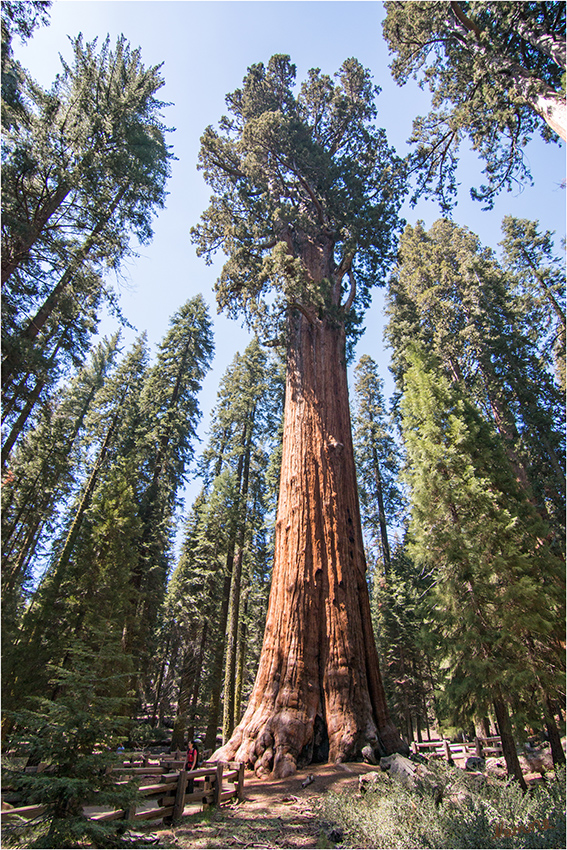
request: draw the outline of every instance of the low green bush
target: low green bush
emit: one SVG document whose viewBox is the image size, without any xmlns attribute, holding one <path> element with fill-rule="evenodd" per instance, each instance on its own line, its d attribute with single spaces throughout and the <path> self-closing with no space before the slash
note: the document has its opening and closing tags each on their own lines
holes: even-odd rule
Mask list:
<svg viewBox="0 0 567 850">
<path fill-rule="evenodd" d="M 321 802 L 321 816 L 344 835 L 343 847 L 370 848 L 465 848 L 564 848 L 566 844 L 565 823 L 565 771 L 523 795 L 517 784 L 491 778 L 481 786 L 475 777 L 447 765 L 429 763 L 443 789 L 443 800 L 436 802 L 431 794 L 406 789 L 385 773 L 379 773 L 366 792 L 329 793 Z"/>
</svg>

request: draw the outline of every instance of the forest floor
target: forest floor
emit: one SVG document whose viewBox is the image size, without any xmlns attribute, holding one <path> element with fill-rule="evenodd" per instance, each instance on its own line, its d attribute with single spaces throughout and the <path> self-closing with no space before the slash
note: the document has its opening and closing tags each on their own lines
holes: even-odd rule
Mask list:
<svg viewBox="0 0 567 850">
<path fill-rule="evenodd" d="M 174 827 L 152 827 L 151 837 L 159 848 L 192 848 L 196 850 L 244 850 L 248 848 L 252 850 L 308 850 L 312 848 L 333 848 L 332 825 L 321 819 L 319 802 L 328 790 L 335 792 L 358 787 L 358 776 L 380 769 L 364 763 L 312 765 L 283 780 L 260 780 L 250 771 L 245 773 L 244 800 L 201 812 L 197 806 L 186 807 L 182 821 Z M 535 757 L 520 756 L 524 774 L 529 784 L 540 781 L 539 768 L 552 769 L 551 753 L 541 753 Z M 489 758 L 486 763 L 486 772 L 502 779 L 507 775 L 503 759 Z M 302 787 L 303 782 L 312 774 L 314 781 Z"/>
<path fill-rule="evenodd" d="M 167 830 L 153 829 L 152 833 L 160 838 L 159 847 L 206 849 L 204 848 L 256 848 L 288 848 L 292 850 L 306 850 L 310 848 L 327 848 L 335 846 L 327 838 L 326 832 L 331 826 L 321 821 L 316 809 L 316 803 L 327 790 L 340 791 L 350 786 L 357 787 L 359 775 L 378 769 L 370 765 L 360 763 L 312 765 L 282 780 L 267 781 L 256 778 L 252 772 L 245 773 L 244 798 L 242 802 L 189 815 L 189 808 L 185 809 L 185 816 L 179 825 Z M 305 787 L 301 785 L 312 774 L 315 780 Z"/>
</svg>

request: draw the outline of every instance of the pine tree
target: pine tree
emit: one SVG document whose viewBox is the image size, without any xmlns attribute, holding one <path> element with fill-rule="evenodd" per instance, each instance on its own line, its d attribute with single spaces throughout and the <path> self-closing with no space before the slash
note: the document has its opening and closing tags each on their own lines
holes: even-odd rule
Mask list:
<svg viewBox="0 0 567 850">
<path fill-rule="evenodd" d="M 355 338 L 362 311 L 391 257 L 399 224 L 397 214 L 404 183 L 403 168 L 387 145 L 384 132 L 374 128 L 376 91 L 367 73 L 354 58 L 344 62 L 334 80 L 313 69 L 296 97 L 292 91 L 296 70 L 287 56 L 273 56 L 268 64 L 251 65 L 240 89 L 226 97 L 231 116 L 222 119 L 220 134 L 209 127 L 202 138 L 200 165 L 215 194 L 194 233 L 199 253 L 208 256 L 221 246 L 228 256 L 217 285 L 218 305 L 233 315 L 241 313 L 265 335 L 272 321 L 275 336 L 286 341 L 287 379 L 281 481 L 270 604 L 259 671 L 246 713 L 229 742 L 216 754 L 220 759 L 240 759 L 260 773 L 285 776 L 312 759 L 315 724 L 327 731 L 331 761 L 357 757 L 366 744 L 383 753 L 405 748 L 388 715 L 372 632 L 352 444 L 346 373 L 346 337 Z"/>
<path fill-rule="evenodd" d="M 18 35 L 22 42 L 27 41 L 32 35 L 35 27 L 48 24 L 51 0 L 33 0 L 26 2 L 19 0 L 5 0 L 1 7 L 1 67 L 2 127 L 9 129 L 15 124 L 25 121 L 28 117 L 22 91 L 25 71 L 13 56 L 13 36 Z"/>
<path fill-rule="evenodd" d="M 522 310 L 527 327 L 526 334 L 531 334 L 544 362 L 552 358 L 555 362 L 556 380 L 565 392 L 565 261 L 555 254 L 551 232 L 538 233 L 538 222 L 506 216 L 501 223 L 504 237 L 501 243 L 506 267 L 514 271 L 519 278 L 518 287 L 519 295 L 525 303 Z"/>
<path fill-rule="evenodd" d="M 546 670 L 545 658 L 530 658 L 525 646 L 532 634 L 552 655 L 557 645 L 557 626 L 563 606 L 561 563 L 544 523 L 516 480 L 501 441 L 470 400 L 462 384 L 450 383 L 434 355 L 427 356 L 416 346 L 409 356 L 402 402 L 403 430 L 408 460 L 406 476 L 411 490 L 411 550 L 419 562 L 434 564 L 438 579 L 434 589 L 436 628 L 442 635 L 447 678 L 444 691 L 456 718 L 483 716 L 492 704 L 499 724 L 508 771 L 524 784 L 511 733 L 506 701 L 512 695 L 525 695 L 540 670 Z M 560 660 L 556 653 L 554 664 L 555 673 Z M 560 688 L 558 676 L 553 687 Z"/>
<path fill-rule="evenodd" d="M 125 629 L 125 643 L 134 648 L 138 669 L 146 668 L 151 655 L 158 610 L 164 599 L 169 568 L 169 552 L 179 491 L 184 481 L 193 456 L 197 425 L 201 415 L 197 401 L 202 381 L 210 367 L 214 349 L 211 322 L 204 299 L 199 294 L 185 303 L 172 317 L 169 330 L 160 344 L 156 360 L 148 375 L 141 392 L 138 429 L 131 433 L 137 444 L 131 448 L 137 454 L 136 491 L 142 528 L 139 547 L 139 558 L 132 575 L 133 605 Z"/>
<path fill-rule="evenodd" d="M 44 548 L 57 527 L 58 518 L 77 486 L 76 467 L 80 457 L 81 438 L 86 426 L 86 420 L 97 392 L 101 387 L 115 357 L 118 335 L 109 340 L 103 340 L 93 352 L 89 363 L 81 369 L 67 388 L 61 388 L 57 404 L 45 408 L 37 425 L 26 437 L 19 448 L 3 481 L 2 496 L 2 562 L 3 628 L 4 662 L 15 639 L 14 630 L 30 584 Z"/>
<path fill-rule="evenodd" d="M 388 575 L 374 575 L 372 598 L 373 608 L 373 621 L 381 663 L 385 672 L 385 686 L 389 705 L 398 727 L 404 730 L 407 739 L 421 741 L 423 731 L 427 731 L 429 738 L 433 737 L 430 722 L 438 725 L 436 691 L 443 672 L 431 661 L 438 656 L 439 648 L 435 640 L 434 623 L 431 631 L 424 626 L 429 622 L 431 589 L 435 582 L 434 572 L 427 567 L 417 567 L 409 555 L 405 544 L 401 544 L 394 549 Z"/>
<path fill-rule="evenodd" d="M 45 692 L 49 664 L 60 665 L 67 654 L 67 642 L 79 636 L 89 607 L 96 606 L 96 595 L 103 592 L 104 580 L 97 580 L 94 587 L 87 591 L 81 587 L 90 574 L 95 579 L 101 566 L 97 561 L 96 550 L 83 555 L 92 545 L 93 526 L 91 518 L 100 493 L 114 464 L 125 462 L 124 443 L 131 436 L 133 422 L 139 422 L 139 399 L 146 372 L 148 355 L 145 339 L 141 337 L 99 389 L 86 418 L 83 439 L 89 441 L 88 451 L 84 459 L 84 476 L 73 500 L 67 510 L 49 556 L 49 566 L 41 578 L 19 625 L 19 633 L 3 671 L 5 677 L 4 696 L 6 707 L 10 709 L 28 698 Z M 121 636 L 124 623 L 122 619 L 119 626 Z M 128 542 L 124 539 L 124 551 L 128 550 Z M 86 605 L 76 600 L 89 600 Z M 112 563 L 110 569 L 116 570 L 116 564 Z M 89 567 L 85 576 L 85 561 Z M 123 520 L 116 519 L 118 527 Z"/>
<path fill-rule="evenodd" d="M 86 841 L 97 847 L 112 847 L 121 846 L 115 823 L 105 824 L 88 819 L 81 810 L 96 798 L 96 804 L 114 809 L 129 808 L 138 798 L 134 782 L 117 784 L 109 769 L 116 761 L 115 748 L 124 740 L 127 727 L 123 694 L 124 671 L 119 642 L 108 631 L 102 630 L 96 634 L 96 649 L 78 638 L 70 646 L 66 667 L 51 667 L 50 686 L 58 695 L 56 700 L 41 696 L 31 708 L 18 710 L 13 714 L 14 730 L 8 742 L 19 752 L 29 754 L 33 763 L 46 762 L 47 770 L 36 774 L 12 773 L 9 780 L 22 794 L 27 804 L 41 804 L 47 808 L 35 821 L 32 847 L 77 847 Z M 19 829 L 25 839 L 30 826 Z"/>
<path fill-rule="evenodd" d="M 540 318 L 541 336 L 536 337 L 530 327 L 533 311 L 514 270 L 499 263 L 491 251 L 482 247 L 477 237 L 467 229 L 441 218 L 426 232 L 420 222 L 414 227 L 408 226 L 401 241 L 399 262 L 391 282 L 388 311 L 392 317 L 386 333 L 393 347 L 393 366 L 400 387 L 406 361 L 406 352 L 411 340 L 421 340 L 427 349 L 436 352 L 450 381 L 463 381 L 478 407 L 494 424 L 501 438 L 511 464 L 528 497 L 561 538 L 565 505 L 563 402 L 561 393 L 537 346 L 547 333 Z M 551 308 L 547 302 L 547 317 Z"/>
<path fill-rule="evenodd" d="M 160 103 L 155 94 L 163 84 L 159 66 L 145 69 L 138 49 L 133 51 L 122 36 L 112 50 L 108 38 L 98 52 L 95 43 L 85 45 L 80 36 L 73 41 L 73 62 L 65 64 L 49 93 L 27 80 L 28 121 L 6 131 L 4 142 L 2 246 L 2 289 L 7 321 L 3 341 L 3 389 L 12 395 L 30 373 L 40 380 L 57 381 L 62 352 L 52 361 L 54 347 L 50 342 L 59 336 L 61 325 L 69 324 L 67 347 L 78 358 L 82 347 L 75 328 L 94 330 L 92 313 L 96 317 L 103 296 L 114 306 L 115 298 L 104 282 L 105 269 L 117 269 L 124 257 L 131 253 L 133 237 L 143 244 L 152 239 L 151 221 L 156 209 L 163 206 L 171 154 L 166 143 Z"/>
<path fill-rule="evenodd" d="M 354 428 L 354 448 L 358 479 L 358 487 L 361 505 L 363 528 L 371 540 L 379 543 L 384 572 L 388 573 L 391 563 L 387 526 L 392 524 L 399 515 L 401 504 L 401 494 L 396 480 L 399 472 L 399 455 L 392 432 L 392 424 L 388 421 L 383 393 L 383 382 L 378 373 L 377 364 L 367 355 L 363 355 L 355 370 L 355 396 L 353 422 Z"/>
</svg>

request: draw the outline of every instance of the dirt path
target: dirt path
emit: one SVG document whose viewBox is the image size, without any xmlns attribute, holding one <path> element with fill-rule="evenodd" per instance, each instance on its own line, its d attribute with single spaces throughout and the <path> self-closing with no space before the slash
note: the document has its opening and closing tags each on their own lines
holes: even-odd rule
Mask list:
<svg viewBox="0 0 567 850">
<path fill-rule="evenodd" d="M 154 830 L 160 837 L 159 847 L 192 848 L 258 848 L 287 848 L 291 850 L 334 846 L 326 840 L 326 825 L 319 820 L 314 804 L 328 789 L 337 790 L 358 785 L 358 776 L 377 769 L 366 764 L 351 763 L 334 765 L 313 765 L 285 779 L 274 781 L 258 780 L 251 771 L 245 775 L 245 800 L 239 804 L 223 805 L 220 809 L 185 817 L 177 827 L 166 831 Z M 302 783 L 310 774 L 315 780 L 303 788 Z"/>
</svg>

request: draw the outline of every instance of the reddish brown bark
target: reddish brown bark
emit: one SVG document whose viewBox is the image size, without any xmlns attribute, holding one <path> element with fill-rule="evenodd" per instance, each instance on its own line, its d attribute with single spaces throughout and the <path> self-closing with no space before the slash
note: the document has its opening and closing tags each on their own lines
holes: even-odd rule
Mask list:
<svg viewBox="0 0 567 850">
<path fill-rule="evenodd" d="M 257 677 L 247 710 L 229 742 L 214 754 L 215 759 L 243 761 L 260 775 L 286 776 L 317 757 L 317 744 L 328 740 L 328 759 L 333 762 L 360 759 L 362 748 L 369 744 L 379 755 L 408 749 L 389 717 L 372 630 L 351 434 L 345 355 L 344 325 L 295 311 L 290 318 L 282 465 L 275 545 L 275 559 L 264 640 Z"/>
</svg>

